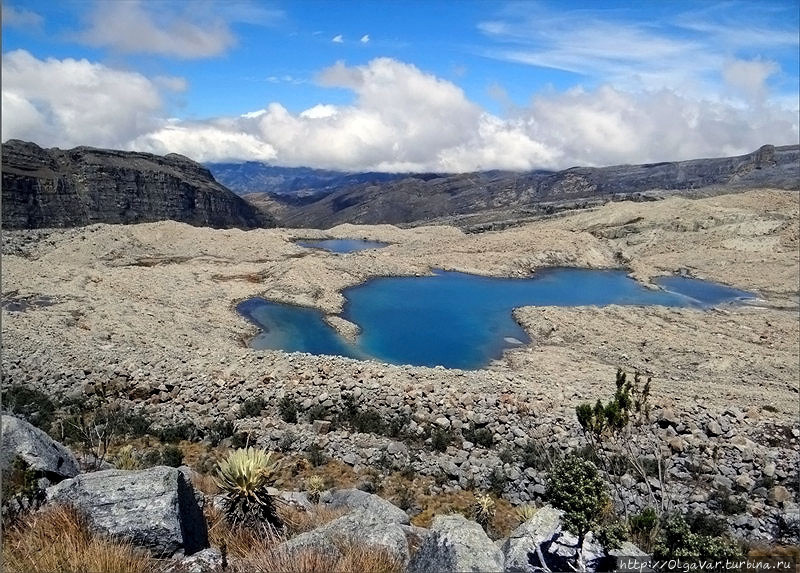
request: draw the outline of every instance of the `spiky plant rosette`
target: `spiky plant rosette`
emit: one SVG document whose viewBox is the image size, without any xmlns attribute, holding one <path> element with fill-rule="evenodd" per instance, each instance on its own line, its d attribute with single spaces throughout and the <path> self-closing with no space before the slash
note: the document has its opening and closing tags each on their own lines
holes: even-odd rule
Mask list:
<svg viewBox="0 0 800 573">
<path fill-rule="evenodd" d="M 272 530 L 281 529 L 283 525 L 276 511 L 276 498 L 267 491 L 274 481 L 275 462 L 271 459 L 273 454 L 264 450 L 249 447 L 230 452 L 225 459 L 218 462 L 215 480 L 224 493 L 224 510 L 232 526 L 250 526 Z"/>
<path fill-rule="evenodd" d="M 474 506 L 473 504 L 473 515 L 475 520 L 480 524 L 485 526 L 491 519 L 494 515 L 495 511 L 495 502 L 489 494 L 476 495 Z"/>
</svg>

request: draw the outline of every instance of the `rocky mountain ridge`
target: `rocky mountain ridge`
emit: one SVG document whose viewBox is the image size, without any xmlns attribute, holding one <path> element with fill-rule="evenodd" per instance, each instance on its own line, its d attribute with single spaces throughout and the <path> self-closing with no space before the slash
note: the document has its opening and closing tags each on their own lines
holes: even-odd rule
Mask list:
<svg viewBox="0 0 800 573">
<path fill-rule="evenodd" d="M 78 147 L 70 150 L 44 149 L 33 143 L 11 140 L 2 144 L 2 227 L 9 229 L 81 226 L 96 223 L 136 223 L 169 220 L 184 222 L 197 226 L 250 228 L 274 226 L 271 219 L 215 181 L 208 169 L 183 156 L 175 154 L 160 156 L 145 153 Z"/>
<path fill-rule="evenodd" d="M 500 221 L 546 214 L 562 208 L 587 206 L 619 199 L 645 200 L 676 194 L 687 194 L 729 192 L 751 188 L 800 189 L 800 146 L 781 146 L 765 145 L 752 153 L 740 156 L 637 165 L 622 165 L 606 167 L 576 167 L 557 172 L 539 171 L 520 173 L 496 171 L 437 176 L 433 175 L 413 176 L 390 182 L 345 187 L 314 201 L 298 201 L 274 195 L 266 197 L 260 194 L 244 197 L 277 217 L 281 226 L 327 228 L 343 223 L 366 224 L 414 224 L 433 221 L 463 225 L 463 220 L 471 217 L 470 224 Z"/>
</svg>

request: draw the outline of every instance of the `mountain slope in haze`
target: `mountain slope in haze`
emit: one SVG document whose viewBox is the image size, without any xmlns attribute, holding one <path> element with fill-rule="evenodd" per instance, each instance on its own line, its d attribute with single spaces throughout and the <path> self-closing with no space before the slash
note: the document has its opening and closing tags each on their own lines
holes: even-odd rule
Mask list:
<svg viewBox="0 0 800 573">
<path fill-rule="evenodd" d="M 766 145 L 756 151 L 743 156 L 636 165 L 624 165 L 598 168 L 578 167 L 557 172 L 537 171 L 523 173 L 487 172 L 440 176 L 410 177 L 382 184 L 365 184 L 346 187 L 309 202 L 290 201 L 272 195 L 269 211 L 277 214 L 280 226 L 327 228 L 343 223 L 366 224 L 402 224 L 479 214 L 491 221 L 491 211 L 503 211 L 507 215 L 509 209 L 526 209 L 585 202 L 600 202 L 618 198 L 636 198 L 647 192 L 658 191 L 662 194 L 685 193 L 702 189 L 731 190 L 757 188 L 800 189 L 800 145 L 777 147 Z M 267 200 L 263 197 L 258 200 L 266 206 Z"/>
<path fill-rule="evenodd" d="M 302 196 L 317 195 L 318 197 L 346 186 L 368 183 L 383 183 L 407 177 L 410 174 L 404 174 L 369 172 L 352 173 L 303 167 L 281 167 L 253 161 L 240 163 L 206 163 L 207 167 L 218 181 L 239 195 L 254 193 L 269 193 L 277 195 L 291 195 Z"/>
<path fill-rule="evenodd" d="M 44 149 L 35 144 L 18 140 L 10 140 L 2 145 L 2 224 L 6 229 L 80 226 L 95 223 L 136 223 L 169 220 L 181 221 L 195 226 L 253 228 L 275 225 L 273 220 L 214 180 L 208 169 L 183 156 L 175 154 L 160 156 L 145 153 L 78 147 L 70 150 Z"/>
</svg>

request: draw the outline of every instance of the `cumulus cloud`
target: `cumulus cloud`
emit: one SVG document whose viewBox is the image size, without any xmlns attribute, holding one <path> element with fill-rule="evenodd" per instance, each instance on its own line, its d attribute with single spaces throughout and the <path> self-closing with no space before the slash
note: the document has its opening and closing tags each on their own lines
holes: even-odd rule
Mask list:
<svg viewBox="0 0 800 573">
<path fill-rule="evenodd" d="M 369 43 L 370 39 L 370 38 L 368 34 L 366 34 L 362 36 L 359 41 L 364 44 Z"/>
<path fill-rule="evenodd" d="M 156 128 L 159 124 L 162 102 L 156 83 L 138 73 L 117 70 L 82 59 L 53 59 L 39 60 L 26 51 L 18 50 L 4 54 L 2 61 L 2 140 L 14 137 L 33 140 L 42 145 L 64 146 L 87 145 L 123 147 L 132 137 Z"/>
<path fill-rule="evenodd" d="M 331 41 L 334 43 L 343 43 L 344 41 L 343 37 L 340 33 L 339 35 L 334 36 Z"/>
<path fill-rule="evenodd" d="M 592 90 L 553 91 L 535 96 L 524 108 L 514 108 L 505 118 L 490 114 L 469 100 L 458 86 L 394 59 L 380 58 L 360 67 L 339 62 L 320 73 L 316 81 L 325 86 L 349 89 L 356 95 L 351 105 L 320 104 L 294 114 L 278 102 L 231 120 L 215 120 L 182 128 L 170 126 L 138 138 L 135 146 L 159 152 L 169 149 L 204 161 L 225 158 L 248 159 L 269 157 L 274 163 L 354 170 L 411 171 L 466 171 L 497 168 L 519 170 L 658 161 L 746 153 L 765 143 L 791 143 L 798 138 L 797 112 L 771 105 L 754 107 L 694 98 L 666 89 L 634 93 L 607 86 Z M 210 129 L 203 138 L 192 135 L 203 127 Z"/>
<path fill-rule="evenodd" d="M 33 11 L 16 7 L 12 5 L 4 4 L 2 8 L 2 25 L 20 28 L 40 28 L 43 23 L 43 19 L 41 15 Z"/>
<path fill-rule="evenodd" d="M 101 145 L 161 153 L 178 152 L 199 161 L 259 160 L 287 166 L 308 166 L 352 170 L 460 172 L 494 168 L 519 170 L 662 161 L 746 153 L 766 143 L 785 144 L 798 141 L 797 107 L 784 108 L 767 99 L 755 104 L 696 98 L 667 89 L 632 92 L 609 86 L 538 93 L 523 107 L 509 107 L 503 116 L 492 114 L 468 99 L 458 86 L 400 61 L 380 57 L 357 67 L 338 62 L 317 75 L 320 85 L 351 90 L 355 99 L 345 106 L 322 102 L 296 113 L 275 102 L 237 116 L 198 121 L 164 120 L 159 89 L 181 89 L 180 79 L 152 81 L 138 74 L 116 70 L 84 60 L 38 60 L 25 51 L 7 53 L 3 60 L 3 138 L 16 137 L 48 145 Z M 743 82 L 739 67 L 753 62 L 732 63 L 730 81 L 757 93 L 765 81 Z"/>
<path fill-rule="evenodd" d="M 159 2 L 157 15 L 151 10 L 152 6 L 135 0 L 121 2 L 97 2 L 89 17 L 88 27 L 78 34 L 78 39 L 89 45 L 97 47 L 109 47 L 124 53 L 143 53 L 156 54 L 186 59 L 203 58 L 221 54 L 234 44 L 235 39 L 226 21 L 219 17 L 197 9 L 198 3 L 187 3 L 182 10 L 176 11 Z"/>
</svg>

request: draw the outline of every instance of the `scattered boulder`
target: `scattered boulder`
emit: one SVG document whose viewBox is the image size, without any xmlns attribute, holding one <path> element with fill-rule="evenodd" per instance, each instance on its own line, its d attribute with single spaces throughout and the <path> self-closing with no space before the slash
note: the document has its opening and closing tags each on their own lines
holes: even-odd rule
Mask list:
<svg viewBox="0 0 800 573">
<path fill-rule="evenodd" d="M 224 570 L 224 561 L 221 553 L 217 548 L 210 547 L 177 561 L 176 561 L 165 569 L 165 573 L 222 573 Z"/>
<path fill-rule="evenodd" d="M 358 509 L 313 530 L 299 535 L 283 543 L 276 548 L 276 552 L 286 552 L 291 553 L 309 551 L 334 555 L 340 554 L 342 545 L 351 542 L 363 546 L 370 546 L 387 550 L 393 557 L 405 565 L 410 559 L 405 527 L 395 522 L 384 522 L 380 515 L 364 509 Z"/>
<path fill-rule="evenodd" d="M 541 544 L 554 538 L 561 530 L 561 521 L 562 511 L 546 506 L 537 510 L 533 517 L 517 527 L 504 542 L 502 546 L 502 551 L 505 557 L 505 572 L 518 572 L 533 573 L 534 569 L 532 562 L 537 562 L 536 554 Z"/>
<path fill-rule="evenodd" d="M 768 500 L 773 503 L 779 503 L 781 504 L 791 500 L 792 496 L 791 492 L 784 486 L 779 485 L 774 487 L 769 490 Z"/>
<path fill-rule="evenodd" d="M 171 467 L 158 466 L 140 471 L 108 470 L 85 474 L 67 480 L 47 489 L 48 502 L 72 505 L 85 513 L 93 529 L 102 534 L 126 540 L 133 544 L 148 549 L 155 557 L 170 557 L 176 555 L 190 555 L 209 546 L 205 519 L 195 497 L 193 488 L 181 471 Z"/>
<path fill-rule="evenodd" d="M 410 523 L 408 515 L 401 509 L 379 496 L 356 489 L 341 489 L 324 492 L 320 499 L 320 503 L 331 508 L 344 508 L 350 510 L 364 510 L 384 522 L 408 525 Z"/>
<path fill-rule="evenodd" d="M 52 483 L 56 483 L 65 478 L 75 477 L 79 472 L 78 462 L 73 454 L 64 446 L 54 440 L 42 430 L 19 418 L 8 415 L 2 415 L 0 446 L 0 469 L 4 472 L 10 468 L 15 457 L 19 456 L 35 471 L 40 473 Z"/>
<path fill-rule="evenodd" d="M 452 572 L 500 572 L 504 570 L 504 561 L 503 554 L 478 524 L 460 515 L 435 516 L 429 533 L 408 565 L 408 573 L 427 573 L 434 571 L 441 573 Z"/>
</svg>

